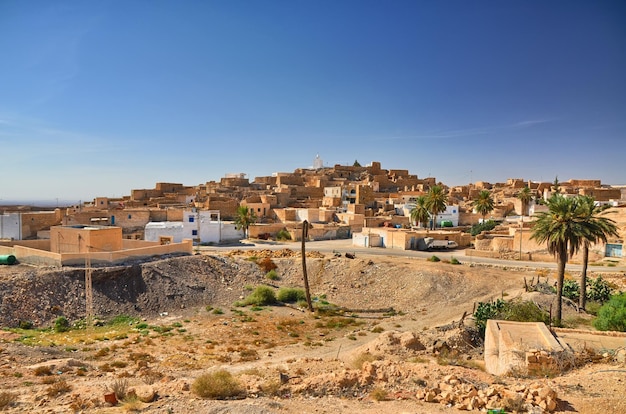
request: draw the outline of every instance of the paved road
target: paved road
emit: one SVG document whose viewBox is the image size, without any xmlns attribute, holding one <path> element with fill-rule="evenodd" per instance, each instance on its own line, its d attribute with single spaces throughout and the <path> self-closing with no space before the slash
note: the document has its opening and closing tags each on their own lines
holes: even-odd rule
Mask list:
<svg viewBox="0 0 626 414">
<path fill-rule="evenodd" d="M 557 269 L 556 261 L 548 262 L 524 261 L 465 256 L 465 250 L 426 252 L 420 251 L 379 248 L 371 248 L 352 246 L 352 239 L 339 239 L 341 240 L 310 241 L 305 244 L 308 251 L 314 250 L 325 253 L 338 252 L 342 254 L 352 253 L 357 256 L 362 255 L 411 257 L 425 259 L 435 255 L 443 260 L 449 260 L 454 257 L 463 263 L 479 263 L 505 266 L 515 268 L 536 268 Z M 278 250 L 287 248 L 293 250 L 301 250 L 301 242 L 276 242 L 256 240 L 252 241 L 243 241 L 239 244 L 235 244 L 219 246 L 201 246 L 201 252 L 216 252 L 235 249 L 248 250 L 256 250 L 263 249 Z M 588 272 L 626 272 L 626 267 L 588 266 Z M 582 265 L 567 264 L 566 271 L 575 272 L 581 272 Z"/>
</svg>

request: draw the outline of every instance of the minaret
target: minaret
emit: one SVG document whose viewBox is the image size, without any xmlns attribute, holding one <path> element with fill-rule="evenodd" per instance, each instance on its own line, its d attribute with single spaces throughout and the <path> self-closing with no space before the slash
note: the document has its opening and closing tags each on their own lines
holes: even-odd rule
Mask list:
<svg viewBox="0 0 626 414">
<path fill-rule="evenodd" d="M 314 160 L 313 164 L 313 168 L 315 169 L 319 169 L 323 168 L 323 161 L 320 157 L 319 154 L 317 154 Z"/>
</svg>

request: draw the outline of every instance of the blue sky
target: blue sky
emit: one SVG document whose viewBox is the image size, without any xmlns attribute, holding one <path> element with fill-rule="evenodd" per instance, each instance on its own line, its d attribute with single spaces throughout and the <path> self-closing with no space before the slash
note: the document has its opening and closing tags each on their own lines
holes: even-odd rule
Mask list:
<svg viewBox="0 0 626 414">
<path fill-rule="evenodd" d="M 0 199 L 89 200 L 97 196 L 119 197 L 136 188 L 153 188 L 156 181 L 195 185 L 223 177 L 227 173 L 246 173 L 251 179 L 310 166 L 318 153 L 326 165 L 381 162 L 384 169 L 406 169 L 420 177 L 433 176 L 450 186 L 481 180 L 500 183 L 510 177 L 547 181 L 597 177 L 607 184 L 626 184 L 626 1 L 418 1 L 317 0 L 303 1 L 38 1 L 0 0 L 0 148 L 2 153 Z"/>
</svg>

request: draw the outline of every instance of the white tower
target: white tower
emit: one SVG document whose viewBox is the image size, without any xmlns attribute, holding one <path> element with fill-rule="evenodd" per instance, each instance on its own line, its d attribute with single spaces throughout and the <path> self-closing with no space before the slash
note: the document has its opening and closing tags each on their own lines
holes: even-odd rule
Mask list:
<svg viewBox="0 0 626 414">
<path fill-rule="evenodd" d="M 323 161 L 320 157 L 319 154 L 317 154 L 314 160 L 313 164 L 313 168 L 315 169 L 319 169 L 323 168 Z"/>
</svg>

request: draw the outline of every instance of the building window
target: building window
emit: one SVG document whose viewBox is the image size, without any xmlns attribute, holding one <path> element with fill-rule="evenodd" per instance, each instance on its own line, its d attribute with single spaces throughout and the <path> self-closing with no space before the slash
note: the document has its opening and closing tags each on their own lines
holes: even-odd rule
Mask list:
<svg viewBox="0 0 626 414">
<path fill-rule="evenodd" d="M 189 222 L 192 223 L 194 222 L 194 217 L 193 216 L 189 216 Z"/>
<path fill-rule="evenodd" d="M 193 229 L 195 230 L 192 230 L 192 234 L 193 236 L 197 236 L 197 230 Z"/>
<path fill-rule="evenodd" d="M 132 217 L 130 213 L 128 216 L 128 219 L 131 219 Z"/>
</svg>

